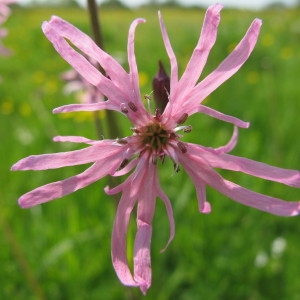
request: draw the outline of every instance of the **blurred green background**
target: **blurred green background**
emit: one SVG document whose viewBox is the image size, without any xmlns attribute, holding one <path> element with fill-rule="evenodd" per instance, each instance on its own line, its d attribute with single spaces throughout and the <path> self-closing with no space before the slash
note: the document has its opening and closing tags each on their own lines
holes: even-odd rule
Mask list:
<svg viewBox="0 0 300 300">
<path fill-rule="evenodd" d="M 13 50 L 13 56 L 0 59 L 0 71 L 3 81 L 0 85 L 1 176 L 0 245 L 0 298 L 28 300 L 58 299 L 185 299 L 241 299 L 245 300 L 276 299 L 300 300 L 300 217 L 284 218 L 270 215 L 238 204 L 209 188 L 207 196 L 212 205 L 212 213 L 208 215 L 199 214 L 194 187 L 184 171 L 173 174 L 172 162 L 166 162 L 160 169 L 161 184 L 173 204 L 176 226 L 176 237 L 165 253 L 160 253 L 168 238 L 169 226 L 164 206 L 159 199 L 153 225 L 152 254 L 153 284 L 145 298 L 138 289 L 124 287 L 118 280 L 111 264 L 110 250 L 111 231 L 115 213 L 115 202 L 102 191 L 109 181 L 105 179 L 66 197 L 25 211 L 18 206 L 17 199 L 24 193 L 41 185 L 77 174 L 87 166 L 82 166 L 46 171 L 9 172 L 11 165 L 27 155 L 73 150 L 79 145 L 54 143 L 51 138 L 56 135 L 80 135 L 95 139 L 96 134 L 91 114 L 77 113 L 65 115 L 51 115 L 52 108 L 77 101 L 73 95 L 64 95 L 61 73 L 70 68 L 54 50 L 50 42 L 44 36 L 40 28 L 42 21 L 47 20 L 54 14 L 64 18 L 86 32 L 91 33 L 87 12 L 79 7 L 15 8 L 5 27 L 10 31 L 4 41 L 6 46 Z M 223 112 L 251 122 L 251 128 L 240 130 L 239 143 L 232 153 L 285 168 L 300 169 L 299 155 L 300 143 L 299 130 L 300 94 L 299 78 L 300 64 L 300 9 L 285 10 L 244 11 L 223 10 L 217 42 L 210 55 L 204 75 L 213 70 L 226 56 L 240 40 L 255 17 L 263 18 L 263 26 L 256 48 L 248 61 L 236 75 L 223 85 L 206 100 L 206 104 Z M 156 10 L 147 9 L 131 10 L 102 9 L 101 15 L 106 51 L 126 62 L 126 46 L 128 29 L 132 20 L 137 17 L 147 18 L 147 23 L 138 26 L 136 37 L 136 51 L 143 95 L 152 91 L 151 81 L 157 70 L 157 61 L 161 58 L 168 70 L 168 60 L 163 47 Z M 198 39 L 204 15 L 204 9 L 162 9 L 165 22 L 182 72 Z M 185 140 L 216 147 L 225 144 L 231 136 L 232 126 L 199 114 L 190 118 L 187 123 L 193 126 L 193 132 L 184 136 Z M 289 200 L 299 200 L 300 190 L 238 174 L 220 171 L 226 178 L 256 191 Z M 135 237 L 134 219 L 128 235 L 129 245 Z M 119 118 L 122 128 L 130 128 L 123 118 Z M 129 258 L 133 254 L 129 248 Z"/>
</svg>

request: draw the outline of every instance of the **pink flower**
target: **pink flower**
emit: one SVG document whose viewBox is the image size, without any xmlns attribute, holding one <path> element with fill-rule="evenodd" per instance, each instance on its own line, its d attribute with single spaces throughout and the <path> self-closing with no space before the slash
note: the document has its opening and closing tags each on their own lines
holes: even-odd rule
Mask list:
<svg viewBox="0 0 300 300">
<path fill-rule="evenodd" d="M 0 25 L 2 25 L 7 19 L 10 16 L 11 12 L 9 5 L 12 4 L 17 3 L 17 0 L 0 0 Z M 4 28 L 0 28 L 0 55 L 5 56 L 7 56 L 11 54 L 11 51 L 2 45 L 2 40 L 7 34 L 7 30 Z"/>
<path fill-rule="evenodd" d="M 128 41 L 128 55 L 129 69 L 128 73 L 109 55 L 97 47 L 91 39 L 67 22 L 57 17 L 53 17 L 50 22 L 43 23 L 43 31 L 59 53 L 77 72 L 109 99 L 99 103 L 67 105 L 54 110 L 55 113 L 75 111 L 92 111 L 106 109 L 117 111 L 128 117 L 133 126 L 133 135 L 121 139 L 96 141 L 77 136 L 55 137 L 54 141 L 81 143 L 88 144 L 86 148 L 70 152 L 32 156 L 22 159 L 13 166 L 11 170 L 42 170 L 89 163 L 93 163 L 87 170 L 76 176 L 40 187 L 22 196 L 19 200 L 20 205 L 26 208 L 64 196 L 84 187 L 102 178 L 106 175 L 119 176 L 132 172 L 122 184 L 111 189 L 105 188 L 106 194 L 122 193 L 115 219 L 112 236 L 112 261 L 117 274 L 123 284 L 131 286 L 139 286 L 142 292 L 146 293 L 151 284 L 151 265 L 150 246 L 152 231 L 152 220 L 155 208 L 156 198 L 160 198 L 165 204 L 170 224 L 170 236 L 167 246 L 173 237 L 175 229 L 171 205 L 168 198 L 161 188 L 157 172 L 157 164 L 168 156 L 174 163 L 175 172 L 179 170 L 179 164 L 184 168 L 194 183 L 197 193 L 200 213 L 208 213 L 212 210 L 206 199 L 205 187 L 209 185 L 236 201 L 269 213 L 284 216 L 298 215 L 300 211 L 300 202 L 288 202 L 253 192 L 222 178 L 214 169 L 218 168 L 241 172 L 294 187 L 300 187 L 299 171 L 282 169 L 244 158 L 226 154 L 234 148 L 237 141 L 237 127 L 247 128 L 249 124 L 238 119 L 221 113 L 201 104 L 204 99 L 230 77 L 238 71 L 248 58 L 256 43 L 262 21 L 257 19 L 253 21 L 244 37 L 229 56 L 210 74 L 201 81 L 197 83 L 211 49 L 215 43 L 222 5 L 217 4 L 208 8 L 199 41 L 182 76 L 178 77 L 177 61 L 169 40 L 161 15 L 159 17 L 163 39 L 171 64 L 170 89 L 169 101 L 163 113 L 157 110 L 153 116 L 143 106 L 139 89 L 138 73 L 134 51 L 134 36 L 137 25 L 144 22 L 143 18 L 135 20 L 130 27 Z M 235 125 L 233 136 L 226 146 L 214 149 L 180 141 L 179 131 L 191 131 L 190 126 L 182 126 L 188 117 L 196 113 L 203 113 Z M 134 245 L 133 274 L 129 268 L 126 251 L 126 237 L 129 220 L 135 205 L 137 205 L 137 232 Z M 108 77 L 103 75 L 81 54 L 76 49 L 99 62 Z"/>
</svg>

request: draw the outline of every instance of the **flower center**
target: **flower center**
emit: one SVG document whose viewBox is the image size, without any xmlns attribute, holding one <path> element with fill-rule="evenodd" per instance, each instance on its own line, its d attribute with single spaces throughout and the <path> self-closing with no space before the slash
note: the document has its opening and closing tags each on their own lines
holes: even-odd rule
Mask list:
<svg viewBox="0 0 300 300">
<path fill-rule="evenodd" d="M 157 122 L 153 122 L 153 123 L 147 125 L 134 130 L 134 131 L 141 139 L 141 145 L 159 154 L 163 151 L 162 149 L 167 143 L 169 139 L 172 135 L 175 137 L 177 136 L 175 134 L 171 132 L 166 130 L 161 124 Z"/>
<path fill-rule="evenodd" d="M 156 164 L 158 159 L 164 162 L 165 155 L 168 154 L 174 163 L 174 168 L 177 173 L 179 169 L 177 158 L 170 155 L 169 147 L 178 148 L 183 154 L 187 152 L 187 145 L 179 140 L 183 136 L 177 133 L 177 131 L 182 131 L 185 133 L 191 132 L 192 128 L 191 126 L 180 126 L 173 129 L 167 129 L 165 125 L 162 124 L 161 119 L 161 115 L 157 109 L 153 117 L 152 122 L 140 127 L 131 128 L 134 138 L 131 145 L 134 150 L 141 155 L 146 152 L 150 153 L 152 162 L 154 164 Z M 187 119 L 188 115 L 184 113 L 177 123 L 178 125 L 183 123 Z M 127 138 L 121 139 L 117 138 L 116 142 L 120 144 L 127 144 L 128 142 Z M 119 169 L 121 169 L 127 165 L 130 158 L 125 158 L 121 164 Z"/>
</svg>

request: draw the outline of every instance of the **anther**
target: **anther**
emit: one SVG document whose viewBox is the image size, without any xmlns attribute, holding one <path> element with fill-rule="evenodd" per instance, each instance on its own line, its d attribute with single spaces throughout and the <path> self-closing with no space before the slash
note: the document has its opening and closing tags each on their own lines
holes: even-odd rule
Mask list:
<svg viewBox="0 0 300 300">
<path fill-rule="evenodd" d="M 137 134 L 141 133 L 141 131 L 139 129 L 135 128 L 130 128 L 132 132 L 136 133 Z"/>
<path fill-rule="evenodd" d="M 187 149 L 184 143 L 179 141 L 177 144 L 178 148 L 180 149 L 182 153 L 186 153 L 187 151 Z"/>
<path fill-rule="evenodd" d="M 144 94 L 144 99 L 150 101 L 152 99 L 151 95 L 147 94 L 145 96 Z"/>
<path fill-rule="evenodd" d="M 192 126 L 190 125 L 186 126 L 185 127 L 183 130 L 184 133 L 190 133 L 192 130 Z"/>
<path fill-rule="evenodd" d="M 117 137 L 116 141 L 119 145 L 120 144 L 124 145 L 128 143 L 126 139 L 118 138 Z"/>
<path fill-rule="evenodd" d="M 126 103 L 121 103 L 121 107 L 119 108 L 121 108 L 121 112 L 125 113 L 126 115 L 128 112 L 128 110 L 125 104 Z"/>
<path fill-rule="evenodd" d="M 134 112 L 137 112 L 138 108 L 136 106 L 133 102 L 129 102 L 128 105 L 130 109 Z"/>
<path fill-rule="evenodd" d="M 124 168 L 128 163 L 130 161 L 128 159 L 124 159 L 120 165 L 119 168 L 120 169 Z"/>
<path fill-rule="evenodd" d="M 182 124 L 187 120 L 188 116 L 188 115 L 189 114 L 185 113 L 177 120 L 177 124 Z"/>
</svg>

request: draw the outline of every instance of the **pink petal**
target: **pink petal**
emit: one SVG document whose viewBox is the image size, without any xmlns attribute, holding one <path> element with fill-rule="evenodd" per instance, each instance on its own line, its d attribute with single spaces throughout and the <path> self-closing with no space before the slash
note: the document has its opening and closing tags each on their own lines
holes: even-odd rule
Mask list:
<svg viewBox="0 0 300 300">
<path fill-rule="evenodd" d="M 206 197 L 206 186 L 202 182 L 197 180 L 197 178 L 193 177 L 191 177 L 195 185 L 196 187 L 197 185 L 197 190 L 196 188 L 198 202 L 199 210 L 202 213 L 209 214 L 211 211 L 211 206 L 209 202 L 207 202 Z"/>
<path fill-rule="evenodd" d="M 151 257 L 150 248 L 152 233 L 152 225 L 150 224 L 144 223 L 138 220 L 138 229 L 135 240 L 134 249 L 134 280 L 139 284 L 140 288 L 144 295 L 145 295 L 151 284 Z"/>
<path fill-rule="evenodd" d="M 122 176 L 130 172 L 138 163 L 138 159 L 132 159 L 125 167 L 112 174 L 109 175 L 116 177 L 114 176 Z M 112 193 L 110 192 L 112 191 L 108 189 L 108 194 Z"/>
<path fill-rule="evenodd" d="M 138 73 L 134 53 L 134 35 L 136 26 L 144 20 L 138 19 L 133 22 L 130 28 L 128 42 L 128 55 L 130 70 L 130 74 L 126 73 L 119 63 L 115 61 L 112 57 L 100 49 L 90 38 L 75 27 L 67 22 L 57 17 L 52 17 L 51 22 L 44 22 L 42 27 L 45 34 L 60 55 L 86 80 L 93 85 L 104 95 L 108 98 L 108 101 L 94 104 L 81 104 L 61 107 L 54 110 L 55 113 L 60 112 L 81 111 L 79 110 L 90 111 L 108 109 L 116 110 L 120 112 L 125 112 L 121 107 L 123 105 L 127 106 L 126 116 L 137 126 L 150 121 L 151 117 L 146 111 L 141 100 L 139 89 Z M 76 47 L 91 58 L 99 62 L 100 66 L 106 71 L 107 78 L 82 55 L 74 49 L 66 40 L 68 40 Z M 135 109 L 129 109 L 134 105 Z"/>
<path fill-rule="evenodd" d="M 230 169 L 228 170 L 238 171 L 249 174 L 253 176 L 262 178 L 278 182 L 294 187 L 300 187 L 300 173 L 299 171 L 280 168 L 272 166 L 259 162 L 251 160 L 246 158 L 234 156 L 227 154 L 223 154 L 222 157 L 218 157 L 221 159 L 213 162 L 223 169 Z"/>
<path fill-rule="evenodd" d="M 171 99 L 173 96 L 173 91 L 177 85 L 178 81 L 178 66 L 176 57 L 171 45 L 166 29 L 160 10 L 158 13 L 163 40 L 166 50 L 170 60 L 171 65 L 170 84 L 171 88 L 170 95 Z"/>
<path fill-rule="evenodd" d="M 95 103 L 81 104 L 75 104 L 65 105 L 54 109 L 53 112 L 54 113 L 64 113 L 80 111 L 98 111 L 107 109 L 109 110 L 113 110 L 120 111 L 120 104 L 117 105 L 109 100 L 107 101 Z"/>
<path fill-rule="evenodd" d="M 174 236 L 174 223 L 171 205 L 168 199 L 160 188 L 157 172 L 157 168 L 151 161 L 151 155 L 144 154 L 140 158 L 139 163 L 134 171 L 125 182 L 111 190 L 106 187 L 106 193 L 111 194 L 119 192 L 123 192 L 118 208 L 113 230 L 112 247 L 112 257 L 114 266 L 117 274 L 122 283 L 126 285 L 139 286 L 144 295 L 151 284 L 151 257 L 150 248 L 152 232 L 152 221 L 155 209 L 156 199 L 157 196 L 161 197 L 166 206 L 167 211 L 170 222 L 170 238 L 168 244 Z M 133 277 L 128 266 L 127 253 L 126 236 L 130 215 L 136 202 L 137 202 L 137 232 L 134 247 L 134 275 Z"/>
<path fill-rule="evenodd" d="M 67 32 L 66 36 L 70 38 L 81 50 L 80 45 L 84 45 L 84 43 L 77 45 L 78 39 L 82 39 L 87 42 L 91 49 L 97 47 L 90 38 L 87 39 L 85 35 L 70 24 L 56 17 L 53 17 L 50 22 L 44 22 L 42 27 L 45 34 L 56 50 L 80 75 L 97 88 L 112 102 L 111 105 L 118 111 L 120 107 L 120 99 L 124 98 L 124 92 L 117 88 L 114 82 L 105 76 L 96 68 L 82 55 L 75 51 L 65 39 L 62 35 L 66 32 Z M 129 78 L 128 77 L 127 86 L 129 82 Z M 100 106 L 102 110 L 104 108 Z"/>
<path fill-rule="evenodd" d="M 130 189 L 124 192 L 120 200 L 117 210 L 112 233 L 112 241 L 111 252 L 113 265 L 115 269 L 117 275 L 120 281 L 125 285 L 134 286 L 138 286 L 138 283 L 134 280 L 128 265 L 127 254 L 127 233 L 130 216 L 134 206 L 136 202 L 136 198 L 130 196 Z"/>
<path fill-rule="evenodd" d="M 119 279 L 124 285 L 139 286 L 141 283 L 136 282 L 132 275 L 128 265 L 127 254 L 127 233 L 128 225 L 131 213 L 135 204 L 139 199 L 142 196 L 140 191 L 143 187 L 143 180 L 145 176 L 147 168 L 146 167 L 147 160 L 142 157 L 137 168 L 127 179 L 127 180 L 118 186 L 111 190 L 106 189 L 105 191 L 109 194 L 117 193 L 122 191 L 123 193 L 118 206 L 112 234 L 112 259 L 115 270 Z"/>
<path fill-rule="evenodd" d="M 112 144 L 114 142 L 107 140 L 102 140 L 98 144 L 79 150 L 51 154 L 37 155 L 33 155 L 26 158 L 22 159 L 16 163 L 12 166 L 11 170 L 40 170 L 53 169 L 68 166 L 84 164 L 97 161 L 106 159 L 107 160 L 111 159 L 114 155 L 120 155 L 120 160 L 122 160 L 121 154 L 124 150 L 125 146 Z"/>
<path fill-rule="evenodd" d="M 133 21 L 131 25 L 129 30 L 128 41 L 127 49 L 128 55 L 128 61 L 129 65 L 131 82 L 133 87 L 133 94 L 134 92 L 136 98 L 132 99 L 135 105 L 141 105 L 140 96 L 139 78 L 137 66 L 134 49 L 134 45 L 135 31 L 138 24 L 146 22 L 144 19 L 135 19 L 137 20 Z"/>
<path fill-rule="evenodd" d="M 99 142 L 99 140 L 91 140 L 84 137 L 78 136 L 55 136 L 53 139 L 54 142 L 66 142 L 79 143 L 83 143 L 91 145 L 94 144 L 98 144 Z"/>
<path fill-rule="evenodd" d="M 185 155 L 180 155 L 180 161 L 189 175 L 195 183 L 197 181 L 211 186 L 228 197 L 242 204 L 273 214 L 283 216 L 294 216 L 300 214 L 300 202 L 287 202 L 280 199 L 264 195 L 251 191 L 231 182 L 224 179 L 216 172 L 212 168 L 207 161 L 199 157 L 196 158 L 185 153 Z M 195 184 L 197 190 L 199 185 Z"/>
<path fill-rule="evenodd" d="M 188 144 L 189 150 L 189 154 L 193 158 L 201 158 L 206 160 L 212 168 L 218 168 L 241 172 L 257 177 L 277 182 L 282 183 L 289 186 L 296 187 L 300 187 L 300 172 L 296 170 L 292 170 L 280 168 L 272 166 L 259 162 L 245 158 L 231 155 L 225 153 L 221 154 L 214 153 L 211 149 L 206 149 L 198 145 Z"/>
<path fill-rule="evenodd" d="M 223 121 L 231 123 L 238 127 L 244 128 L 248 128 L 250 124 L 248 123 L 250 122 L 245 122 L 237 118 L 232 116 L 226 115 L 213 109 L 203 105 L 197 105 L 197 110 L 198 112 L 206 114 L 210 116 L 218 119 Z M 193 114 L 193 112 L 189 112 L 189 114 Z"/>
<path fill-rule="evenodd" d="M 185 71 L 180 80 L 178 84 L 177 91 L 177 98 L 170 98 L 173 102 L 177 101 L 181 103 L 182 101 L 183 94 L 193 88 L 198 80 L 202 72 L 207 61 L 208 56 L 212 48 L 215 43 L 217 36 L 217 31 L 220 20 L 220 12 L 224 5 L 216 4 L 211 6 L 207 9 L 202 29 L 197 46 L 196 46 L 188 64 Z"/>
<path fill-rule="evenodd" d="M 248 127 L 249 124 L 232 117 L 224 115 L 212 109 L 199 105 L 204 99 L 223 83 L 238 71 L 240 68 L 246 61 L 252 52 L 257 40 L 260 28 L 262 23 L 260 19 L 255 19 L 248 30 L 244 37 L 231 54 L 210 74 L 197 85 L 188 89 L 183 85 L 178 84 L 178 92 L 177 90 L 177 86 L 175 87 L 176 91 L 171 91 L 170 101 L 163 114 L 163 122 L 169 126 L 176 126 L 176 120 L 181 117 L 184 113 L 191 115 L 197 112 L 202 112 L 225 121 L 230 122 L 239 127 Z M 209 34 L 209 30 L 212 30 L 213 34 L 213 38 L 208 40 L 208 47 L 205 51 L 204 59 L 206 60 L 205 56 L 209 54 L 209 50 L 214 44 L 216 31 L 219 20 L 219 12 L 222 6 L 218 5 L 214 5 L 208 12 L 207 18 L 204 23 L 203 31 L 206 38 Z M 185 80 L 182 82 L 185 83 L 190 78 L 192 78 L 191 83 L 196 79 L 192 77 L 197 75 L 197 70 L 192 68 L 192 62 L 200 59 L 196 54 L 191 59 L 188 69 L 184 75 Z M 186 89 L 187 93 L 181 94 Z M 207 42 L 203 38 L 203 43 Z M 202 64 L 200 69 L 202 72 Z M 201 36 L 199 43 L 201 43 Z M 214 22 L 211 24 L 208 22 Z"/>
<path fill-rule="evenodd" d="M 197 85 L 193 92 L 191 93 L 189 101 L 190 103 L 195 102 L 199 103 L 203 100 L 223 83 L 238 71 L 248 58 L 253 50 L 257 40 L 262 22 L 261 20 L 255 19 L 248 30 L 244 37 L 234 50 L 216 69 Z"/>
<path fill-rule="evenodd" d="M 156 166 L 151 163 L 147 166 L 144 166 L 145 170 L 139 174 L 135 175 L 141 177 L 136 181 L 140 181 L 139 191 L 138 195 L 139 195 L 137 211 L 137 232 L 134 247 L 134 280 L 139 283 L 141 291 L 145 294 L 151 283 L 151 262 L 150 247 L 152 232 L 152 221 L 155 209 L 157 191 L 156 193 L 155 184 L 157 181 L 157 173 Z M 134 182 L 133 184 L 138 184 L 138 182 Z"/>
<path fill-rule="evenodd" d="M 145 109 L 145 108 L 141 99 L 139 83 L 139 76 L 136 61 L 134 50 L 134 45 L 135 31 L 138 24 L 145 22 L 145 19 L 136 19 L 131 25 L 129 30 L 128 41 L 127 52 L 128 50 L 128 60 L 130 71 L 130 81 L 132 89 L 131 92 L 130 102 L 132 102 L 136 108 L 136 111 L 132 112 L 132 109 L 128 109 L 130 115 L 128 115 L 133 123 L 133 124 L 138 125 L 142 125 L 152 120 L 150 116 Z"/>
<path fill-rule="evenodd" d="M 127 94 L 128 98 L 131 93 L 128 85 L 129 81 L 129 76 L 118 62 L 111 56 L 98 47 L 90 37 L 82 32 L 73 25 L 58 17 L 55 16 L 51 18 L 50 22 L 45 22 L 42 27 L 44 32 L 47 37 L 52 43 L 61 42 L 66 38 L 79 49 L 84 53 L 99 63 L 111 80 L 113 82 L 117 85 L 118 88 L 122 89 L 122 94 Z M 83 76 L 85 78 L 90 78 L 86 72 Z M 58 51 L 61 55 L 59 45 L 56 45 Z M 70 61 L 66 60 L 72 65 L 72 58 Z M 79 53 L 74 57 L 79 58 Z M 99 79 L 100 72 L 98 72 L 97 76 Z M 74 60 L 74 64 L 76 63 Z"/>
<path fill-rule="evenodd" d="M 175 235 L 175 224 L 173 214 L 172 206 L 170 201 L 166 195 L 161 189 L 159 185 L 158 178 L 157 176 L 157 181 L 156 185 L 158 196 L 164 203 L 166 208 L 167 213 L 170 226 L 170 235 L 165 247 L 160 251 L 163 252 L 166 250 L 170 243 L 173 239 Z"/>
<path fill-rule="evenodd" d="M 289 202 L 276 198 L 264 195 L 251 191 L 231 182 L 224 179 L 220 177 L 219 183 L 215 182 L 217 176 L 212 176 L 211 180 L 209 184 L 216 189 L 225 195 L 238 202 L 245 205 L 273 214 L 281 216 L 297 216 L 300 212 L 300 202 Z"/>
<path fill-rule="evenodd" d="M 202 165 L 200 165 L 199 161 L 189 156 L 190 148 L 188 152 L 189 153 L 178 153 L 178 159 L 193 182 L 195 186 L 197 195 L 199 211 L 203 213 L 207 214 L 211 212 L 211 207 L 209 202 L 207 201 L 206 196 L 206 186 L 205 188 L 206 183 L 202 180 L 198 174 L 198 172 L 201 172 Z"/>
<path fill-rule="evenodd" d="M 231 152 L 235 147 L 237 143 L 238 137 L 238 127 L 235 126 L 234 129 L 232 136 L 229 142 L 225 145 L 215 149 L 214 150 L 215 153 L 218 154 Z"/>
<path fill-rule="evenodd" d="M 31 191 L 25 194 L 19 198 L 19 205 L 23 208 L 27 208 L 59 198 L 74 192 L 89 185 L 107 175 L 111 169 L 116 168 L 116 162 L 108 162 L 103 161 L 95 163 L 89 168 L 80 174 L 61 181 L 55 182 L 42 186 Z"/>
</svg>

